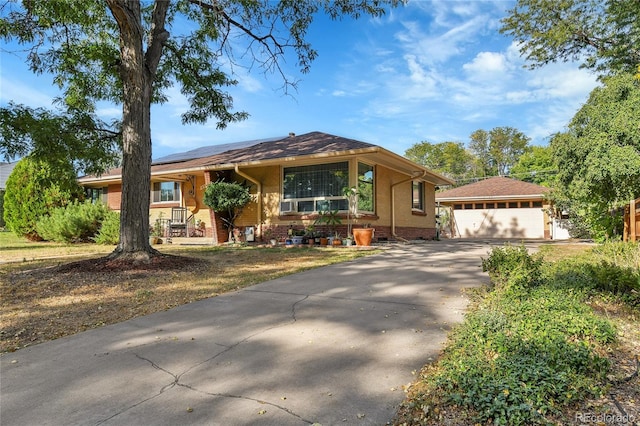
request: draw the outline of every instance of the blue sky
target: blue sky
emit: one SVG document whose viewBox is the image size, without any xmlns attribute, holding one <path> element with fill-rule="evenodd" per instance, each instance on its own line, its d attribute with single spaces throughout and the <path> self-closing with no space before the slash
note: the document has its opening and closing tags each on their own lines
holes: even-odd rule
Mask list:
<svg viewBox="0 0 640 426">
<path fill-rule="evenodd" d="M 515 3 L 510 1 L 410 1 L 406 6 L 390 11 L 383 18 L 334 21 L 321 17 L 313 21 L 308 40 L 319 53 L 308 74 L 300 74 L 293 60 L 285 64 L 285 70 L 292 78 L 299 79 L 298 90 L 288 96 L 283 93 L 281 76 L 235 68 L 238 86 L 230 89 L 236 109 L 249 112 L 250 119 L 229 125 L 225 130 L 217 130 L 213 121 L 205 125 L 181 125 L 180 115 L 188 105 L 176 86 L 169 90 L 170 102 L 152 109 L 152 134 L 154 158 L 203 146 L 314 131 L 320 131 L 377 144 L 401 155 L 415 143 L 454 141 L 467 143 L 469 135 L 475 130 L 506 126 L 515 127 L 531 138 L 534 145 L 546 145 L 551 134 L 563 130 L 597 84 L 596 76 L 572 63 L 552 64 L 536 70 L 526 70 L 513 40 L 499 33 L 500 20 Z M 5 106 L 10 100 L 34 107 L 51 107 L 51 99 L 58 94 L 49 75 L 32 75 L 18 57 L 2 52 L 0 80 L 0 103 Z M 116 117 L 122 112 L 119 106 L 104 105 L 98 112 L 104 120 Z"/>
</svg>

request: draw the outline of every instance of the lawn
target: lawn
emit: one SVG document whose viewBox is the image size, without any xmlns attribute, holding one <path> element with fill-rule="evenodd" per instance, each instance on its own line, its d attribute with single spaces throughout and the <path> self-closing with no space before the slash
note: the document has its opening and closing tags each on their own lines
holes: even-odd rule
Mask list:
<svg viewBox="0 0 640 426">
<path fill-rule="evenodd" d="M 314 247 L 288 248 L 283 247 L 181 246 L 164 245 L 156 246 L 161 253 L 175 256 L 177 268 L 146 268 L 122 270 L 83 271 L 81 266 L 95 264 L 95 260 L 113 251 L 113 247 L 90 244 L 69 245 L 56 243 L 32 242 L 17 238 L 8 232 L 0 232 L 0 353 L 9 352 L 35 344 L 174 307 L 245 287 L 288 274 L 369 255 L 379 251 Z"/>
</svg>

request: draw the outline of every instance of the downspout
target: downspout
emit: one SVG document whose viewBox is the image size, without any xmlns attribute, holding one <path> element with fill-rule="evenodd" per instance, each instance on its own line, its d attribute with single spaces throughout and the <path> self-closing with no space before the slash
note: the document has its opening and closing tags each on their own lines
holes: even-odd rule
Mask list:
<svg viewBox="0 0 640 426">
<path fill-rule="evenodd" d="M 416 179 L 422 178 L 427 175 L 427 170 L 423 170 L 420 176 L 413 176 L 407 179 L 398 182 L 391 185 L 390 190 L 391 188 L 391 233 L 393 237 L 404 242 L 410 242 L 402 237 L 399 237 L 396 233 L 396 224 L 395 222 L 396 218 L 395 209 L 396 208 L 395 201 L 395 187 L 402 184 L 412 181 Z"/>
<path fill-rule="evenodd" d="M 262 183 L 254 178 L 240 171 L 238 165 L 234 165 L 235 169 L 234 170 L 236 174 L 250 181 L 255 184 L 256 184 L 257 188 L 257 211 L 258 209 L 257 218 L 257 223 L 260 228 L 260 234 L 262 237 L 262 228 L 261 230 L 262 222 Z"/>
</svg>

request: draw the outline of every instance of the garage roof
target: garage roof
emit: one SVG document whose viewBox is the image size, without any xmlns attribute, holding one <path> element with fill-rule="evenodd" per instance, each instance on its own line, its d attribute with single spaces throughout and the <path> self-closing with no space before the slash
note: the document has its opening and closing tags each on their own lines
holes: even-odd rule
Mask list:
<svg viewBox="0 0 640 426">
<path fill-rule="evenodd" d="M 451 201 L 475 200 L 498 199 L 543 198 L 549 192 L 549 188 L 534 184 L 505 177 L 499 176 L 490 178 L 442 192 L 436 194 L 436 201 L 444 202 Z"/>
</svg>

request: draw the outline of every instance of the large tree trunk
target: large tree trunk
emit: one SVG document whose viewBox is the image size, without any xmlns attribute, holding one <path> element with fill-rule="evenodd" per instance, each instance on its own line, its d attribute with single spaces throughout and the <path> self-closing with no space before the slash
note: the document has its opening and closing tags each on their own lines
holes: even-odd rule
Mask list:
<svg viewBox="0 0 640 426">
<path fill-rule="evenodd" d="M 162 51 L 162 44 L 168 36 L 164 28 L 164 21 L 169 1 L 161 1 L 156 3 L 153 15 L 154 23 L 149 39 L 148 51 L 146 56 L 143 49 L 144 30 L 142 24 L 140 0 L 107 0 L 107 4 L 120 28 L 121 74 L 123 85 L 123 144 L 122 191 L 120 229 L 120 242 L 111 257 L 129 257 L 135 260 L 147 260 L 157 253 L 149 244 L 149 222 L 151 151 L 150 112 L 153 80 Z"/>
</svg>

